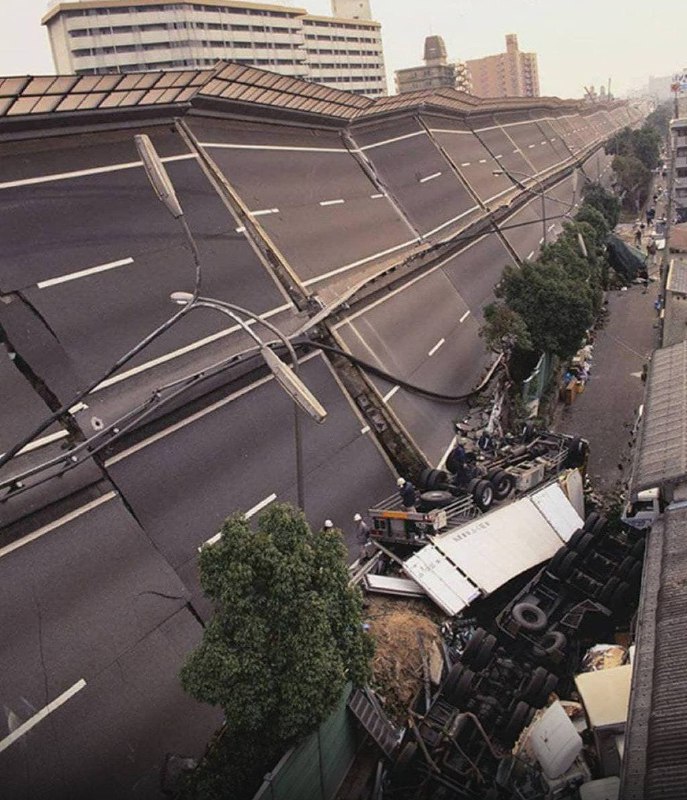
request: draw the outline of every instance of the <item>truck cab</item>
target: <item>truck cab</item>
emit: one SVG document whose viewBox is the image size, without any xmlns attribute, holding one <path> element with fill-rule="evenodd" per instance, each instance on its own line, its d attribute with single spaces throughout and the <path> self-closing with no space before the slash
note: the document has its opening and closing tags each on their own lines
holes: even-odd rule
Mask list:
<svg viewBox="0 0 687 800">
<path fill-rule="evenodd" d="M 623 510 L 621 516 L 621 520 L 626 524 L 638 530 L 645 530 L 651 527 L 651 526 L 663 511 L 660 494 L 660 489 L 656 487 L 637 492 L 636 499 L 628 501 Z"/>
</svg>

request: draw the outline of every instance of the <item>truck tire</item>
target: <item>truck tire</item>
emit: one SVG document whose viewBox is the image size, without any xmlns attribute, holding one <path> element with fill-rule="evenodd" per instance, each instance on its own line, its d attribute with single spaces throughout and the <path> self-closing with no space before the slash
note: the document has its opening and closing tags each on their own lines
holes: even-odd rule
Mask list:
<svg viewBox="0 0 687 800">
<path fill-rule="evenodd" d="M 588 552 L 592 546 L 594 542 L 595 537 L 590 533 L 585 533 L 576 544 L 575 550 L 580 556 L 584 556 Z"/>
<path fill-rule="evenodd" d="M 465 668 L 461 662 L 453 665 L 449 671 L 447 676 L 441 687 L 442 694 L 447 697 L 451 695 L 455 688 Z"/>
<path fill-rule="evenodd" d="M 643 566 L 641 562 L 635 562 L 628 575 L 626 579 L 629 584 L 634 587 L 638 586 L 641 582 L 642 575 L 643 571 Z"/>
<path fill-rule="evenodd" d="M 421 471 L 418 482 L 418 487 L 420 491 L 424 491 L 430 489 L 430 487 L 428 484 L 430 475 L 435 471 L 430 467 L 426 467 Z"/>
<path fill-rule="evenodd" d="M 568 452 L 565 461 L 565 466 L 569 468 L 575 468 L 583 466 L 586 460 L 588 452 L 588 444 L 579 437 L 575 437 L 568 443 Z"/>
<path fill-rule="evenodd" d="M 482 642 L 479 650 L 474 660 L 473 667 L 475 671 L 481 671 L 487 666 L 491 659 L 497 643 L 496 637 L 490 634 L 487 634 Z"/>
<path fill-rule="evenodd" d="M 525 726 L 531 713 L 531 707 L 526 703 L 522 701 L 518 701 L 513 710 L 503 730 L 503 740 L 510 744 L 516 740 Z"/>
<path fill-rule="evenodd" d="M 546 655 L 550 655 L 555 651 L 564 651 L 567 644 L 567 638 L 563 632 L 556 630 L 546 632 L 538 644 Z"/>
<path fill-rule="evenodd" d="M 577 544 L 586 533 L 585 528 L 580 528 L 573 532 L 573 533 L 566 544 L 570 550 L 575 550 L 577 545 Z"/>
<path fill-rule="evenodd" d="M 512 607 L 511 615 L 514 621 L 525 631 L 536 632 L 544 630 L 548 623 L 548 618 L 545 612 L 538 606 L 531 603 L 521 602 Z"/>
<path fill-rule="evenodd" d="M 481 645 L 487 633 L 483 628 L 477 628 L 469 640 L 461 657 L 461 662 L 467 665 L 473 662 L 480 650 Z"/>
<path fill-rule="evenodd" d="M 627 582 L 621 581 L 611 596 L 609 603 L 609 608 L 615 612 L 619 612 L 627 602 L 629 594 L 630 587 Z"/>
<path fill-rule="evenodd" d="M 620 564 L 617 570 L 617 576 L 622 580 L 626 580 L 629 574 L 633 567 L 637 562 L 630 556 L 626 556 Z"/>
<path fill-rule="evenodd" d="M 492 485 L 486 480 L 481 479 L 477 483 L 472 491 L 474 501 L 480 510 L 487 511 L 492 505 L 494 498 L 494 491 Z"/>
<path fill-rule="evenodd" d="M 521 436 L 523 442 L 528 443 L 532 441 L 536 437 L 537 433 L 537 429 L 533 422 L 527 420 L 523 425 Z"/>
<path fill-rule="evenodd" d="M 475 674 L 471 669 L 464 668 L 450 692 L 444 692 L 444 696 L 451 705 L 458 707 L 470 696 Z"/>
<path fill-rule="evenodd" d="M 554 577 L 559 578 L 559 571 L 562 561 L 569 552 L 567 546 L 563 544 L 554 555 L 547 566 L 547 572 Z"/>
<path fill-rule="evenodd" d="M 413 765 L 417 755 L 418 745 L 414 742 L 410 741 L 405 743 L 401 749 L 391 770 L 390 781 L 393 786 L 403 786 L 407 784 L 411 777 L 413 772 Z"/>
<path fill-rule="evenodd" d="M 642 538 L 635 542 L 632 546 L 630 550 L 630 555 L 637 559 L 642 559 L 644 554 L 646 543 L 645 539 Z"/>
<path fill-rule="evenodd" d="M 490 478 L 489 476 L 488 479 L 492 486 L 495 499 L 499 501 L 506 499 L 512 491 L 515 485 L 515 478 L 504 470 L 499 468 Z"/>
<path fill-rule="evenodd" d="M 592 511 L 585 519 L 583 525 L 583 530 L 587 531 L 591 531 L 591 530 L 595 524 L 602 516 L 599 512 Z"/>
<path fill-rule="evenodd" d="M 563 559 L 558 571 L 558 574 L 561 579 L 567 578 L 572 572 L 579 559 L 579 554 L 573 551 L 567 553 Z"/>
<path fill-rule="evenodd" d="M 530 703 L 539 695 L 541 690 L 545 683 L 549 673 L 544 667 L 539 666 L 533 671 L 525 688 L 522 693 L 522 700 Z"/>
<path fill-rule="evenodd" d="M 420 496 L 421 505 L 429 510 L 441 508 L 445 507 L 454 502 L 454 497 L 450 492 L 437 490 L 423 492 Z"/>
<path fill-rule="evenodd" d="M 546 703 L 551 693 L 556 690 L 558 683 L 558 678 L 556 675 L 549 673 L 548 677 L 541 689 L 538 695 L 531 703 L 535 708 L 542 708 Z"/>
<path fill-rule="evenodd" d="M 605 606 L 610 607 L 609 605 L 614 592 L 620 583 L 620 579 L 616 576 L 609 578 L 602 588 L 598 595 L 598 602 Z"/>
</svg>

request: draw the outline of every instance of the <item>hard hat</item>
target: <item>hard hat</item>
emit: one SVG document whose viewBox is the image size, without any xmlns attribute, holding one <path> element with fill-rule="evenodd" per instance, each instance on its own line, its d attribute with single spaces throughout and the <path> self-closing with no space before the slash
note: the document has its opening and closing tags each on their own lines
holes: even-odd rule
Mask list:
<svg viewBox="0 0 687 800">
<path fill-rule="evenodd" d="M 401 477 L 400 476 L 397 480 L 397 486 L 400 487 L 404 486 L 405 484 L 405 479 Z"/>
<path fill-rule="evenodd" d="M 354 522 L 357 522 L 362 521 L 362 516 L 358 513 L 356 513 L 353 518 Z"/>
<path fill-rule="evenodd" d="M 334 526 L 333 522 L 329 519 L 326 519 L 324 523 L 324 528 L 333 528 Z"/>
</svg>

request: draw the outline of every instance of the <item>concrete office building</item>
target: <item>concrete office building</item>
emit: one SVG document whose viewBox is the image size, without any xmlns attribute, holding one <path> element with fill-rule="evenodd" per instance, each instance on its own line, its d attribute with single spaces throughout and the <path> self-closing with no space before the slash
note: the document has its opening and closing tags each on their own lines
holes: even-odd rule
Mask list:
<svg viewBox="0 0 687 800">
<path fill-rule="evenodd" d="M 678 97 L 678 112 L 680 116 L 672 121 L 671 128 L 675 158 L 675 168 L 673 182 L 673 192 L 675 215 L 680 223 L 687 221 L 687 107 L 683 110 L 681 100 L 687 106 L 687 95 Z"/>
<path fill-rule="evenodd" d="M 256 66 L 286 75 L 374 97 L 386 94 L 387 90 L 382 47 L 380 24 L 372 19 L 368 0 L 332 0 L 333 12 L 347 16 L 320 17 L 308 14 L 304 9 L 238 0 L 186 0 L 174 3 L 162 3 L 157 0 L 85 0 L 81 2 L 58 3 L 48 10 L 42 21 L 48 30 L 56 71 L 62 74 L 91 74 L 210 67 L 221 60 Z"/>
<path fill-rule="evenodd" d="M 464 62 L 448 62 L 446 47 L 443 38 L 439 36 L 430 36 L 425 39 L 424 58 L 425 65 L 398 70 L 395 74 L 398 93 L 402 94 L 413 91 L 448 87 L 469 93 L 471 89 L 468 70 Z"/>
<path fill-rule="evenodd" d="M 507 34 L 506 39 L 506 52 L 482 58 L 466 61 L 470 75 L 473 94 L 482 97 L 509 97 L 513 96 L 538 97 L 540 93 L 537 60 L 536 53 L 519 52 L 517 34 Z"/>
</svg>

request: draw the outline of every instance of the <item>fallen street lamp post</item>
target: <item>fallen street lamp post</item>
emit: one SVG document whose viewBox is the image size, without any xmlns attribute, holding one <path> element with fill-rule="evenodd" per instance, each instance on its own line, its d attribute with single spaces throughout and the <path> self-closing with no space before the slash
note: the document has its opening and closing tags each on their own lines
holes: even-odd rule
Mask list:
<svg viewBox="0 0 687 800">
<path fill-rule="evenodd" d="M 183 305 L 186 314 L 196 308 L 209 308 L 224 314 L 236 322 L 257 344 L 261 355 L 276 380 L 294 402 L 294 424 L 296 459 L 296 471 L 298 506 L 303 510 L 305 506 L 302 460 L 302 446 L 300 430 L 299 407 L 318 423 L 322 423 L 327 416 L 327 412 L 314 395 L 302 381 L 298 375 L 298 360 L 294 347 L 287 337 L 273 324 L 242 307 L 222 300 L 197 296 L 187 292 L 175 292 L 170 295 L 172 302 Z M 289 352 L 292 363 L 292 369 L 280 359 L 252 328 L 245 318 L 261 324 L 277 336 Z"/>
<path fill-rule="evenodd" d="M 46 418 L 26 436 L 0 456 L 0 469 L 4 466 L 29 445 L 53 423 L 58 422 L 83 401 L 86 396 L 178 321 L 185 313 L 186 309 L 182 309 L 169 318 L 122 356 L 102 374 Z M 185 218 L 183 209 L 176 196 L 173 185 L 147 134 L 134 136 L 136 146 L 147 176 L 159 198 L 182 227 L 193 256 L 195 268 L 194 298 L 199 294 L 201 285 L 201 265 L 197 247 Z M 93 429 L 98 430 L 98 422 L 94 417 L 91 422 Z M 0 488 L 8 484 L 6 480 L 0 484 Z"/>
</svg>

